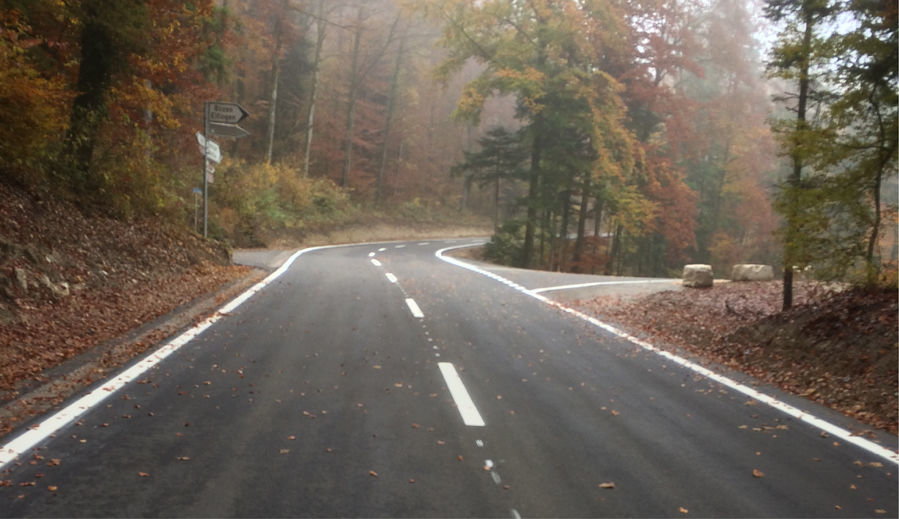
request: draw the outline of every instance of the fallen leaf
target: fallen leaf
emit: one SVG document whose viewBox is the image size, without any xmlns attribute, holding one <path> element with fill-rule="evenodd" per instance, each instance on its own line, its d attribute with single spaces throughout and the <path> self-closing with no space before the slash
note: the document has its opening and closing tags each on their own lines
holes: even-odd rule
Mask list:
<svg viewBox="0 0 899 519">
<path fill-rule="evenodd" d="M 58 490 L 58 486 L 52 485 L 51 485 L 47 487 L 48 491 L 53 492 L 59 491 Z"/>
<path fill-rule="evenodd" d="M 288 454 L 290 451 L 290 449 L 280 449 L 279 453 L 283 455 L 286 454 Z"/>
<path fill-rule="evenodd" d="M 296 440 L 296 436 L 295 435 L 291 435 L 286 438 L 291 441 L 295 441 Z"/>
<path fill-rule="evenodd" d="M 192 459 L 189 457 L 185 456 L 181 456 L 176 459 L 179 461 L 189 461 Z"/>
<path fill-rule="evenodd" d="M 408 478 L 408 482 L 409 484 L 413 484 L 417 481 L 414 479 L 410 478 L 409 480 Z"/>
<path fill-rule="evenodd" d="M 763 472 L 758 469 L 753 469 L 752 471 L 752 475 L 756 478 L 762 478 L 766 475 Z"/>
<path fill-rule="evenodd" d="M 375 477 L 375 478 L 379 477 L 379 474 L 375 471 L 371 470 L 368 472 L 371 477 Z"/>
<path fill-rule="evenodd" d="M 603 482 L 598 485 L 599 488 L 606 489 L 615 489 L 616 487 L 615 483 L 613 482 Z"/>
<path fill-rule="evenodd" d="M 150 477 L 150 474 L 145 472 L 138 472 L 138 476 L 142 478 L 145 478 Z"/>
<path fill-rule="evenodd" d="M 682 514 L 688 514 L 689 512 L 689 510 L 683 507 L 679 507 L 679 512 Z"/>
</svg>

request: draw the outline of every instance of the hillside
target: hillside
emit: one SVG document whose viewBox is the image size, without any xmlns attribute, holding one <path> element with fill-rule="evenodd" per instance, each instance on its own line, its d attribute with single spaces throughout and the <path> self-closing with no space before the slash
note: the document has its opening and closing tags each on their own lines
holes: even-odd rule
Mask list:
<svg viewBox="0 0 899 519">
<path fill-rule="evenodd" d="M 94 347 L 112 340 L 206 294 L 216 291 L 230 282 L 247 277 L 250 269 L 230 265 L 229 251 L 220 245 L 202 240 L 186 231 L 152 221 L 127 222 L 86 214 L 71 204 L 30 194 L 0 182 L 0 401 L 8 401 L 19 394 L 21 389 L 43 380 L 43 372 Z M 125 361 L 132 355 L 152 345 L 152 339 L 130 345 L 129 354 L 117 359 L 101 359 L 98 365 L 109 367 Z M 2 420 L 4 432 L 12 425 L 6 420 Z"/>
<path fill-rule="evenodd" d="M 655 343 L 685 350 L 709 361 L 722 364 L 838 410 L 872 426 L 896 434 L 898 404 L 896 388 L 899 347 L 897 340 L 899 305 L 895 289 L 868 289 L 830 290 L 816 283 L 802 283 L 797 286 L 797 304 L 787 312 L 780 312 L 781 282 L 729 283 L 706 290 L 663 292 L 625 301 L 610 297 L 580 302 L 581 309 L 636 332 L 649 335 Z"/>
</svg>

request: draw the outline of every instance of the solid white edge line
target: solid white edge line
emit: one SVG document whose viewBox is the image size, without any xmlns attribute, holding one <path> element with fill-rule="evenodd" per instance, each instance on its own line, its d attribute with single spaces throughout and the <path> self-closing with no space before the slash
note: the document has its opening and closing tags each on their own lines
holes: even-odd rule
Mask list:
<svg viewBox="0 0 899 519">
<path fill-rule="evenodd" d="M 297 258 L 306 253 L 325 249 L 354 246 L 358 244 L 313 247 L 297 251 L 276 270 L 262 280 L 218 310 L 210 317 L 202 321 L 166 343 L 114 377 L 107 380 L 54 414 L 36 424 L 0 447 L 0 470 L 4 467 L 83 415 L 126 385 L 138 378 L 205 331 L 214 324 L 285 273 Z"/>
<path fill-rule="evenodd" d="M 602 282 L 596 282 L 577 284 L 557 286 L 548 287 L 531 290 L 535 293 L 541 293 L 550 291 L 554 291 L 601 286 L 611 286 L 618 285 L 639 284 L 662 283 L 679 283 L 681 280 L 671 279 L 649 279 L 645 280 L 612 281 Z"/>
<path fill-rule="evenodd" d="M 441 260 L 461 268 L 469 270 L 500 282 L 540 301 L 588 322 L 591 324 L 665 358 L 683 367 L 750 397 L 801 421 L 813 426 L 895 464 L 899 465 L 899 453 L 874 442 L 853 434 L 845 429 L 815 416 L 780 400 L 665 350 L 659 348 L 597 319 L 563 305 L 498 275 L 453 257 L 444 255 L 448 251 L 473 245 L 460 245 L 438 250 L 434 255 Z"/>
<path fill-rule="evenodd" d="M 424 315 L 420 308 L 415 301 L 411 298 L 406 298 L 405 301 L 410 311 L 414 317 L 420 319 L 424 318 Z"/>
<path fill-rule="evenodd" d="M 394 274 L 387 272 L 389 273 L 385 273 L 385 277 L 387 278 L 390 283 L 394 283 L 394 284 L 398 282 L 398 280 Z"/>
<path fill-rule="evenodd" d="M 438 366 L 443 376 L 451 395 L 454 400 L 465 425 L 475 427 L 484 427 L 485 423 L 483 419 L 460 378 L 453 364 L 448 362 L 439 362 Z"/>
</svg>

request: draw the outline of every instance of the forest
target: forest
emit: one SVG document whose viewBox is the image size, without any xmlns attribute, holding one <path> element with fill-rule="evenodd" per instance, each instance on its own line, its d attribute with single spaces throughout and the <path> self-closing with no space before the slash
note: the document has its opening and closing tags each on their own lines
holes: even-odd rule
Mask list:
<svg viewBox="0 0 899 519">
<path fill-rule="evenodd" d="M 869 283 L 895 282 L 897 198 L 897 5 L 887 0 L 117 0 L 1 0 L 0 179 L 33 192 L 70 199 L 86 210 L 126 220 L 158 219 L 197 230 L 204 162 L 195 135 L 203 129 L 204 102 L 239 103 L 251 116 L 239 124 L 250 134 L 242 139 L 215 136 L 223 157 L 209 177 L 209 235 L 237 246 L 260 246 L 277 237 L 298 240 L 315 229 L 383 220 L 421 222 L 482 221 L 495 232 L 485 251 L 492 259 L 513 265 L 577 272 L 663 276 L 674 274 L 686 263 L 707 263 L 724 273 L 735 263 L 763 263 L 812 271 L 816 277 Z"/>
</svg>

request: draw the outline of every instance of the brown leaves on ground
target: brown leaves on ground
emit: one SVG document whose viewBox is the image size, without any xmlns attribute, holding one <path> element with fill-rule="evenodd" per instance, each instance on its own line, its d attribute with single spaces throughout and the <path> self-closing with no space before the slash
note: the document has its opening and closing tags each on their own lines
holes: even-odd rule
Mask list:
<svg viewBox="0 0 899 519">
<path fill-rule="evenodd" d="M 690 290 L 661 292 L 626 301 L 611 297 L 579 302 L 580 309 L 634 331 L 646 333 L 660 346 L 673 345 L 775 384 L 784 389 L 820 402 L 874 426 L 896 434 L 899 403 L 895 389 L 899 362 L 897 335 L 899 324 L 899 307 L 896 290 L 827 290 L 817 283 L 798 283 L 795 288 L 795 306 L 787 312 L 781 312 L 782 282 L 728 283 L 706 290 Z"/>
<path fill-rule="evenodd" d="M 238 278 L 245 277 L 250 269 L 229 265 L 228 252 L 220 245 L 206 241 L 184 230 L 150 221 L 122 221 L 94 215 L 86 215 L 70 204 L 27 194 L 0 182 L 0 400 L 16 397 L 15 389 L 24 381 L 40 381 L 45 371 L 100 344 L 110 341 Z M 126 356 L 135 356 L 165 336 L 151 337 L 131 346 Z M 103 357 L 101 365 L 116 365 L 128 359 Z"/>
</svg>

